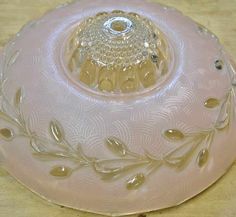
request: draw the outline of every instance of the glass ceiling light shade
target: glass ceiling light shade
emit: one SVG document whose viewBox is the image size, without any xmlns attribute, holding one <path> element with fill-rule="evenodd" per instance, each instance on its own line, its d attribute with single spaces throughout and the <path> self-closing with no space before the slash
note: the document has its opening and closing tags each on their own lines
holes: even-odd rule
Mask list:
<svg viewBox="0 0 236 217">
<path fill-rule="evenodd" d="M 236 156 L 235 85 L 235 65 L 220 43 L 216 36 L 204 27 L 187 18 L 174 9 L 146 1 L 138 0 L 126 1 L 100 0 L 92 1 L 82 0 L 68 5 L 60 6 L 40 19 L 30 22 L 5 46 L 0 55 L 0 155 L 1 165 L 15 178 L 34 192 L 52 202 L 75 209 L 113 216 L 147 212 L 178 205 L 203 191 L 221 177 L 235 160 Z"/>
</svg>

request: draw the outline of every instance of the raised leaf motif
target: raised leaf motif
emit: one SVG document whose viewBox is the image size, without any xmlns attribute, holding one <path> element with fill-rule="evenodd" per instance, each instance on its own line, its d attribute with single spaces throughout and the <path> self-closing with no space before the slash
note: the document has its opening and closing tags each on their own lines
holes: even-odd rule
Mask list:
<svg viewBox="0 0 236 217">
<path fill-rule="evenodd" d="M 50 172 L 51 175 L 59 178 L 66 178 L 72 174 L 73 170 L 71 168 L 64 166 L 57 166 L 53 168 Z"/>
<path fill-rule="evenodd" d="M 197 160 L 199 168 L 200 167 L 202 167 L 207 163 L 208 159 L 209 153 L 208 149 L 203 149 L 199 152 Z"/>
<path fill-rule="evenodd" d="M 210 98 L 206 100 L 204 104 L 205 107 L 211 109 L 216 107 L 219 106 L 220 102 L 218 99 L 214 98 Z"/>
<path fill-rule="evenodd" d="M 50 122 L 50 132 L 52 136 L 55 140 L 57 142 L 62 142 L 64 139 L 64 131 L 61 125 L 57 120 L 54 120 Z"/>
<path fill-rule="evenodd" d="M 135 176 L 130 178 L 127 182 L 127 185 L 126 186 L 128 190 L 134 190 L 138 188 L 142 185 L 144 184 L 145 180 L 145 175 L 142 173 L 140 173 L 136 175 Z"/>
<path fill-rule="evenodd" d="M 8 66 L 10 66 L 14 64 L 17 60 L 20 54 L 20 52 L 18 49 L 10 58 L 8 62 Z"/>
<path fill-rule="evenodd" d="M 205 107 L 210 108 L 214 108 L 220 105 L 220 111 L 214 126 L 201 131 L 189 134 L 184 134 L 178 129 L 168 129 L 163 134 L 168 141 L 181 143 L 177 147 L 173 147 L 168 153 L 165 153 L 161 156 L 156 156 L 149 152 L 141 153 L 132 152 L 124 142 L 115 137 L 110 137 L 105 140 L 107 148 L 117 156 L 112 159 L 105 159 L 101 160 L 96 157 L 90 156 L 84 152 L 80 143 L 76 146 L 68 141 L 65 136 L 64 130 L 60 123 L 56 120 L 52 120 L 49 125 L 49 129 L 51 138 L 43 137 L 31 130 L 29 123 L 25 121 L 25 118 L 21 111 L 20 106 L 24 96 L 22 88 L 17 89 L 13 100 L 7 98 L 4 94 L 3 87 L 7 79 L 3 75 L 0 78 L 0 118 L 17 129 L 17 134 L 11 129 L 7 128 L 0 129 L 0 137 L 8 141 L 13 139 L 17 136 L 22 136 L 30 140 L 30 143 L 33 150 L 33 155 L 40 160 L 47 161 L 61 161 L 73 163 L 75 169 L 65 166 L 57 166 L 51 169 L 50 175 L 60 178 L 67 178 L 76 170 L 82 167 L 91 167 L 97 175 L 100 175 L 103 180 L 109 181 L 113 181 L 119 178 L 125 177 L 133 172 L 137 173 L 126 181 L 126 186 L 128 190 L 134 190 L 142 186 L 147 178 L 162 166 L 177 169 L 182 169 L 188 165 L 196 150 L 201 149 L 197 157 L 197 163 L 199 167 L 203 167 L 207 162 L 209 158 L 209 150 L 217 130 L 223 130 L 229 127 L 234 117 L 234 90 L 232 86 L 230 90 L 222 102 L 216 98 L 210 98 L 204 102 Z M 5 65 L 8 64 L 8 66 L 14 64 L 19 56 L 20 52 L 16 51 Z M 153 57 L 153 61 L 155 62 L 156 57 Z M 14 104 L 10 103 L 14 100 Z M 203 146 L 207 148 L 202 148 Z"/>
<path fill-rule="evenodd" d="M 230 110 L 231 106 L 231 94 L 229 94 L 224 102 L 221 107 L 220 112 L 217 119 L 215 126 L 216 129 L 218 130 L 222 130 L 226 129 L 229 125 L 230 121 L 231 109 Z"/>
<path fill-rule="evenodd" d="M 0 135 L 3 139 L 8 141 L 13 139 L 14 138 L 14 134 L 13 130 L 6 128 L 2 128 L 4 129 L 0 129 Z"/>
<path fill-rule="evenodd" d="M 164 133 L 165 137 L 170 140 L 176 141 L 180 141 L 180 140 L 184 139 L 184 134 L 180 131 L 176 129 L 168 129 L 170 130 L 166 130 Z"/>
<path fill-rule="evenodd" d="M 22 103 L 23 97 L 23 92 L 22 88 L 19 88 L 16 93 L 15 95 L 14 104 L 16 107 L 20 107 L 18 106 Z"/>
<path fill-rule="evenodd" d="M 197 147 L 206 139 L 206 135 L 200 135 L 202 136 L 198 136 L 194 137 L 190 140 L 185 143 L 178 148 L 172 151 L 167 155 L 164 158 L 164 160 L 168 165 L 179 169 L 185 167 L 190 157 L 194 152 Z"/>
<path fill-rule="evenodd" d="M 125 156 L 127 154 L 128 150 L 127 146 L 120 140 L 114 137 L 111 137 L 106 139 L 106 144 L 109 149 L 115 154 L 119 156 Z"/>
</svg>

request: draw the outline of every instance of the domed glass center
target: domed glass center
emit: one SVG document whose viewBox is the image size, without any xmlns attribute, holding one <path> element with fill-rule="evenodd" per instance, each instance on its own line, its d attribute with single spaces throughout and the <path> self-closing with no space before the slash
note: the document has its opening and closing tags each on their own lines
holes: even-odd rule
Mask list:
<svg viewBox="0 0 236 217">
<path fill-rule="evenodd" d="M 124 17 L 112 17 L 104 23 L 104 31 L 106 31 L 110 33 L 114 36 L 120 36 L 125 34 L 131 31 L 133 26 L 132 21 Z"/>
<path fill-rule="evenodd" d="M 73 80 L 80 84 L 87 86 L 93 91 L 110 93 L 114 94 L 140 92 L 158 85 L 168 73 L 170 60 L 169 48 L 166 39 L 160 30 L 156 27 L 152 21 L 135 13 L 128 13 L 121 11 L 114 11 L 110 13 L 103 12 L 87 19 L 80 23 L 75 31 L 70 38 L 67 48 L 67 62 L 70 74 Z"/>
</svg>

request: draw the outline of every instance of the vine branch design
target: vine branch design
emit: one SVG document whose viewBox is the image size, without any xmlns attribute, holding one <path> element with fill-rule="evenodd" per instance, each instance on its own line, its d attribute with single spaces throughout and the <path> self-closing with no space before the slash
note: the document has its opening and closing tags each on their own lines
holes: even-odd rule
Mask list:
<svg viewBox="0 0 236 217">
<path fill-rule="evenodd" d="M 45 138 L 40 136 L 30 128 L 26 121 L 21 108 L 24 100 L 24 93 L 23 88 L 17 89 L 12 103 L 4 93 L 4 87 L 8 78 L 4 75 L 15 62 L 16 62 L 20 55 L 20 51 L 16 51 L 12 56 L 6 58 L 4 62 L 2 72 L 0 76 L 0 118 L 18 130 L 16 131 L 10 128 L 6 128 L 0 129 L 0 134 L 1 138 L 7 141 L 11 141 L 17 137 L 23 137 L 28 139 L 33 152 L 33 156 L 38 159 L 44 161 L 52 161 L 57 160 L 74 162 L 75 166 L 74 168 L 63 166 L 57 166 L 50 171 L 51 175 L 61 178 L 67 178 L 74 172 L 85 167 L 89 167 L 105 181 L 113 181 L 123 177 L 129 177 L 126 181 L 126 186 L 128 190 L 136 189 L 143 185 L 148 177 L 160 168 L 164 166 L 178 170 L 183 170 L 189 163 L 192 159 L 196 151 L 201 147 L 197 157 L 197 163 L 199 167 L 203 167 L 207 163 L 211 146 L 216 133 L 228 130 L 234 117 L 234 98 L 235 96 L 233 86 L 229 89 L 227 94 L 221 103 L 218 116 L 212 128 L 196 133 L 183 135 L 180 131 L 172 129 L 168 130 L 175 136 L 167 134 L 166 139 L 176 142 L 176 135 L 178 135 L 182 142 L 179 146 L 174 148 L 169 152 L 160 157 L 156 157 L 147 151 L 143 154 L 133 152 L 124 142 L 117 138 L 112 136 L 105 139 L 106 148 L 112 152 L 115 157 L 111 159 L 100 159 L 89 156 L 83 152 L 82 144 L 78 143 L 75 147 L 67 139 L 62 124 L 57 120 L 51 120 L 49 124 L 49 132 L 50 138 Z"/>
</svg>

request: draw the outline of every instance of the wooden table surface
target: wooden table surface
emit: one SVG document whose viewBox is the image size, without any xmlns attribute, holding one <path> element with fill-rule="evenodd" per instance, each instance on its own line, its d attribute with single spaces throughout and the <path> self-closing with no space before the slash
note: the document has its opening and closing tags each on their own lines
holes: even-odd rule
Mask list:
<svg viewBox="0 0 236 217">
<path fill-rule="evenodd" d="M 236 61 L 236 0 L 153 0 L 167 5 L 175 7 L 205 26 L 212 30 L 218 36 L 225 47 Z M 150 217 L 236 217 L 236 164 L 234 164 L 230 171 L 219 181 L 209 189 L 203 193 L 186 203 L 177 207 L 147 214 Z M 43 216 L 52 217 L 94 217 L 97 215 L 84 213 L 54 205 L 47 202 L 38 197 L 20 185 L 4 170 L 0 169 L 0 217 L 39 217 Z M 8 40 L 12 36 L 28 21 L 43 15 L 43 13 L 61 3 L 65 3 L 65 0 L 0 0 L 0 47 L 4 45 Z"/>
</svg>

